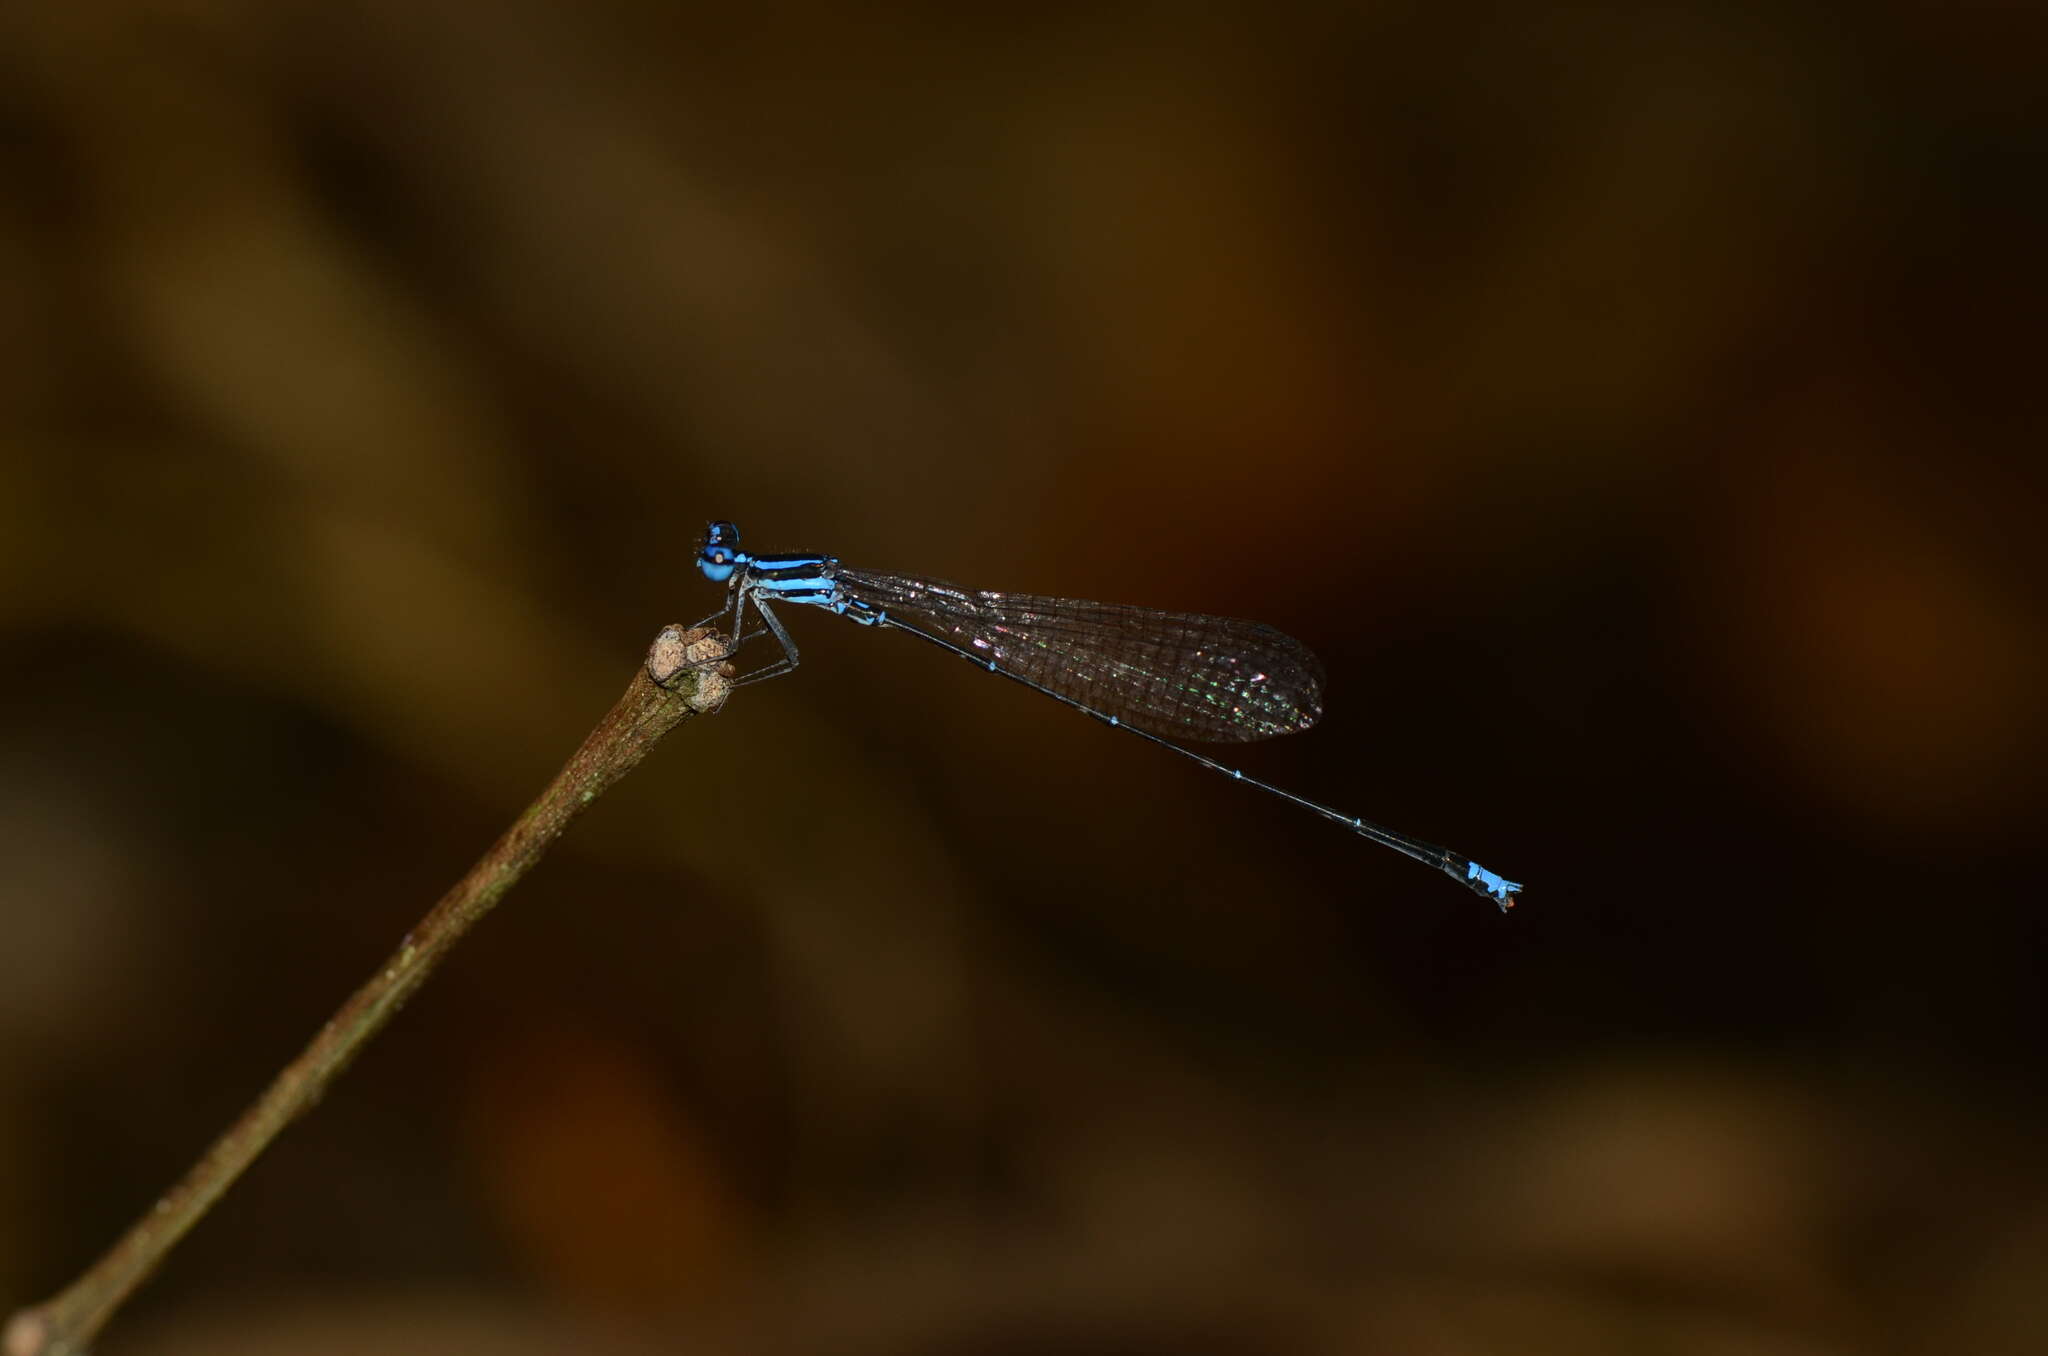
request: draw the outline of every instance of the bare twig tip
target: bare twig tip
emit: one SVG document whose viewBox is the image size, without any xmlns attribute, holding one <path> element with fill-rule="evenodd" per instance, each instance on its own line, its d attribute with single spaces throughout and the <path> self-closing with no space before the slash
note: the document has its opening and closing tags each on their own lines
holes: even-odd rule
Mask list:
<svg viewBox="0 0 2048 1356">
<path fill-rule="evenodd" d="M 17 1312 L 9 1321 L 5 1331 L 4 1342 L 5 1356 L 50 1356 L 50 1327 L 39 1308 Z"/>
<path fill-rule="evenodd" d="M 696 690 L 688 703 L 699 714 L 710 714 L 721 707 L 730 691 L 731 666 L 725 662 L 731 653 L 731 646 L 721 635 L 707 628 L 687 628 L 672 623 L 658 634 L 648 653 L 647 668 L 649 678 L 662 687 L 673 688 L 685 674 L 695 674 Z"/>
<path fill-rule="evenodd" d="M 670 686 L 676 678 L 688 668 L 687 656 L 688 644 L 684 638 L 687 633 L 675 624 L 661 629 L 650 647 L 647 659 L 647 669 L 650 679 L 664 687 Z"/>
</svg>

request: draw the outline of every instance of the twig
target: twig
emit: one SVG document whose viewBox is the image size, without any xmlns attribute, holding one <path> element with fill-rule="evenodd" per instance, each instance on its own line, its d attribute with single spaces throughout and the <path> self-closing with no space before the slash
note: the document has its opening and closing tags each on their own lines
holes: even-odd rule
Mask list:
<svg viewBox="0 0 2048 1356">
<path fill-rule="evenodd" d="M 573 818 L 640 761 L 659 740 L 687 716 L 718 710 L 729 690 L 728 642 L 710 630 L 671 626 L 661 631 L 625 693 L 534 803 L 404 939 L 379 971 L 352 995 L 303 1050 L 177 1184 L 155 1203 L 104 1256 L 60 1294 L 12 1316 L 0 1347 L 7 1356 L 79 1356 L 128 1297 L 283 1129 L 313 1106 L 368 1041 L 393 1017 L 451 949 L 540 858 Z"/>
</svg>

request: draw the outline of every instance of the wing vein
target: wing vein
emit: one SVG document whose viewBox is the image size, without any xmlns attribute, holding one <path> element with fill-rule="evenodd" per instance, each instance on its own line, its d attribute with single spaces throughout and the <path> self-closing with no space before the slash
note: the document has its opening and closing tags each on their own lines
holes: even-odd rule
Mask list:
<svg viewBox="0 0 2048 1356">
<path fill-rule="evenodd" d="M 850 595 L 928 628 L 1015 674 L 1154 734 L 1215 742 L 1246 742 L 1308 729 L 1322 713 L 1323 670 L 1317 658 L 1302 643 L 1267 625 L 1236 619 L 1024 594 L 966 590 L 932 579 L 840 568 L 836 577 Z"/>
</svg>

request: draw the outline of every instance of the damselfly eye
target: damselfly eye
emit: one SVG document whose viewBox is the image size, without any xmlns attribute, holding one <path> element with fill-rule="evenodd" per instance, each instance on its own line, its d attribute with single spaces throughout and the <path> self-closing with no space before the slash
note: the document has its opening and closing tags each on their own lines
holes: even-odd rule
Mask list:
<svg viewBox="0 0 2048 1356">
<path fill-rule="evenodd" d="M 710 581 L 720 583 L 727 581 L 735 572 L 742 557 L 738 547 L 738 535 L 736 527 L 728 521 L 719 520 L 709 523 L 699 547 L 697 561 L 700 572 Z"/>
<path fill-rule="evenodd" d="M 738 531 L 730 521 L 717 520 L 708 524 L 698 552 L 698 568 L 706 578 L 714 582 L 724 582 L 734 573 L 742 558 L 738 545 Z"/>
</svg>

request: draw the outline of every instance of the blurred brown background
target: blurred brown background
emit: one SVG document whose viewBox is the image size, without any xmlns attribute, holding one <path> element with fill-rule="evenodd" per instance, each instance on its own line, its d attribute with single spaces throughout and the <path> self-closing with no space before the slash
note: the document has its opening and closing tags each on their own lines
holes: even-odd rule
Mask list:
<svg viewBox="0 0 2048 1356">
<path fill-rule="evenodd" d="M 281 1141 L 109 1334 L 106 1352 L 2021 1352 L 2048 1334 L 2048 1167 L 2043 1166 L 2041 335 L 2044 20 L 2027 6 L 1505 8 L 1478 5 L 716 6 L 113 1 L 7 6 L 0 55 L 0 1310 L 59 1287 L 183 1168 L 540 786 L 624 685 L 656 628 L 716 605 L 687 559 L 705 517 L 733 516 L 751 543 L 998 586 L 1258 617 L 1308 640 L 1332 673 L 1324 726 L 1244 756 L 1262 776 L 1463 850 L 1529 884 L 1508 920 L 1426 871 L 907 642 L 798 612 L 805 668 L 686 728 L 580 825 L 305 1124 Z"/>
</svg>

